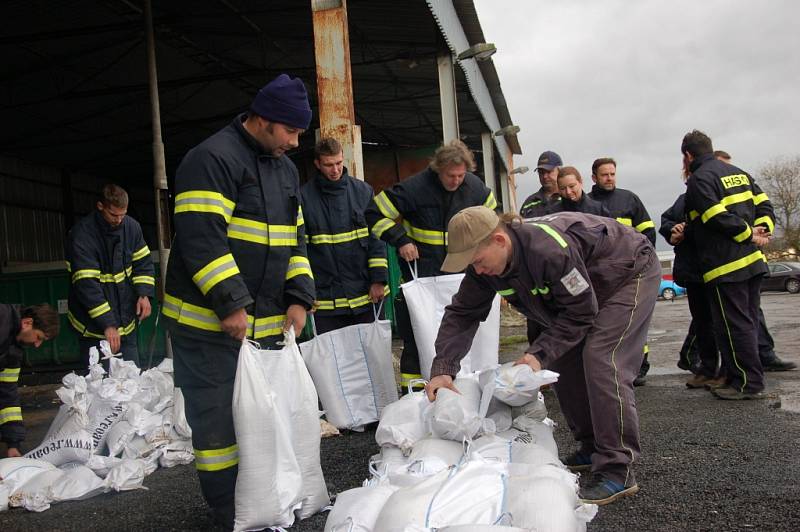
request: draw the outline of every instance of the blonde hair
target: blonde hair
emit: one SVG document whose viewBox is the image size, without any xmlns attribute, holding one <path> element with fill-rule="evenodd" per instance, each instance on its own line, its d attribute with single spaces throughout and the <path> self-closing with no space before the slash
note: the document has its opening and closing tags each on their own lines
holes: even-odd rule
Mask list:
<svg viewBox="0 0 800 532">
<path fill-rule="evenodd" d="M 449 167 L 464 164 L 467 171 L 474 171 L 476 166 L 474 156 L 470 149 L 461 141 L 456 139 L 438 148 L 435 152 L 432 160 L 429 165 L 432 170 L 438 173 Z"/>
</svg>

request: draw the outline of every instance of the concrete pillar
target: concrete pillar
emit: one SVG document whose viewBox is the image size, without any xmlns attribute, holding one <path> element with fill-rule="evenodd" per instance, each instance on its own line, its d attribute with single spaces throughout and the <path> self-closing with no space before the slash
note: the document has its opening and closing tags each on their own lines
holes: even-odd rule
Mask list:
<svg viewBox="0 0 800 532">
<path fill-rule="evenodd" d="M 511 205 L 509 183 L 509 176 L 507 170 L 501 166 L 499 171 L 501 189 L 502 209 L 503 213 L 511 212 L 515 212 L 515 209 L 511 209 Z"/>
<path fill-rule="evenodd" d="M 363 180 L 364 174 L 360 127 L 355 124 L 346 0 L 311 0 L 315 51 L 320 128 L 316 134 L 317 139 L 324 137 L 335 137 L 343 146 L 344 163 L 351 175 Z"/>
<path fill-rule="evenodd" d="M 504 158 L 508 169 L 506 184 L 507 182 L 509 204 L 508 202 L 509 210 L 506 212 L 517 212 L 516 192 L 515 175 L 510 173 L 510 169 L 514 169 L 513 154 L 510 148 L 507 148 Z"/>
<path fill-rule="evenodd" d="M 453 64 L 452 54 L 448 50 L 437 57 L 440 97 L 442 117 L 443 143 L 447 143 L 455 139 L 459 138 L 458 114 L 455 79 Z"/>
<path fill-rule="evenodd" d="M 483 160 L 484 177 L 487 187 L 490 188 L 497 199 L 495 164 L 494 151 L 494 145 L 491 132 L 485 131 L 481 133 L 481 137 Z"/>
</svg>

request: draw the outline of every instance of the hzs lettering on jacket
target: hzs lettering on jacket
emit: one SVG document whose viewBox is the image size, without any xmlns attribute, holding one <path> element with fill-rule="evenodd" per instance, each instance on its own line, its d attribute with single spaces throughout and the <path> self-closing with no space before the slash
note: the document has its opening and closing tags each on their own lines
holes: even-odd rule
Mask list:
<svg viewBox="0 0 800 532">
<path fill-rule="evenodd" d="M 740 186 L 747 186 L 751 184 L 747 176 L 743 174 L 737 174 L 721 177 L 720 179 L 724 188 L 727 189 Z"/>
</svg>

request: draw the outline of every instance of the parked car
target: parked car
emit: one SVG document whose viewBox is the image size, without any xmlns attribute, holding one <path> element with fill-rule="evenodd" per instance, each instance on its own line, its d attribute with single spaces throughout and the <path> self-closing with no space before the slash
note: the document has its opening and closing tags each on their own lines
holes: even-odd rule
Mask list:
<svg viewBox="0 0 800 532">
<path fill-rule="evenodd" d="M 770 275 L 762 279 L 761 290 L 764 291 L 772 290 L 781 291 L 787 291 L 793 294 L 800 292 L 800 262 L 772 262 L 768 264 Z"/>
<path fill-rule="evenodd" d="M 661 280 L 659 291 L 659 296 L 666 300 L 672 300 L 678 296 L 686 295 L 686 289 L 678 284 L 669 276 L 663 276 Z"/>
</svg>

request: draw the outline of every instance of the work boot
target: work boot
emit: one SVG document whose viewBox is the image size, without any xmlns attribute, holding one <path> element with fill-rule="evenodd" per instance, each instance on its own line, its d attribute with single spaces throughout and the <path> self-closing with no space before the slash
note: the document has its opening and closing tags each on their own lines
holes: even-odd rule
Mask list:
<svg viewBox="0 0 800 532">
<path fill-rule="evenodd" d="M 762 392 L 742 392 L 730 387 L 723 387 L 712 390 L 712 394 L 718 398 L 724 400 L 756 400 L 765 398 L 765 394 Z"/>
<path fill-rule="evenodd" d="M 583 453 L 581 451 L 577 451 L 572 454 L 562 460 L 562 461 L 570 471 L 575 472 L 587 471 L 591 469 L 592 462 L 591 459 L 591 455 Z"/>
<path fill-rule="evenodd" d="M 649 369 L 649 362 L 648 364 L 645 358 L 645 362 L 640 367 L 639 372 L 636 378 L 634 379 L 633 384 L 636 387 L 642 386 L 646 384 L 646 375 Z"/>
<path fill-rule="evenodd" d="M 797 368 L 797 364 L 781 360 L 779 357 L 775 356 L 762 362 L 763 371 L 776 372 L 789 371 Z"/>
<path fill-rule="evenodd" d="M 686 387 L 692 389 L 701 389 L 706 387 L 706 385 L 712 384 L 716 384 L 720 383 L 724 384 L 724 379 L 712 378 L 702 374 L 694 375 L 686 381 Z"/>
<path fill-rule="evenodd" d="M 727 386 L 725 377 L 717 377 L 719 378 L 712 379 L 705 383 L 704 386 L 706 390 L 712 391 L 719 388 L 723 388 Z"/>
<path fill-rule="evenodd" d="M 623 497 L 635 495 L 640 489 L 634 480 L 630 481 L 626 485 L 605 477 L 600 474 L 595 474 L 584 487 L 579 490 L 579 497 L 583 503 L 592 504 L 603 505 L 611 503 Z"/>
</svg>

